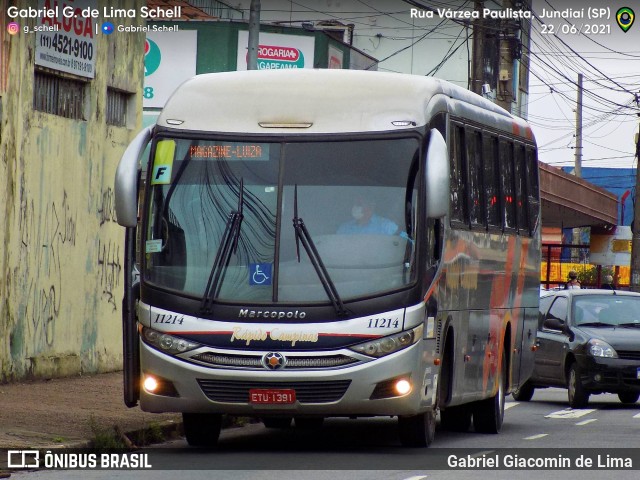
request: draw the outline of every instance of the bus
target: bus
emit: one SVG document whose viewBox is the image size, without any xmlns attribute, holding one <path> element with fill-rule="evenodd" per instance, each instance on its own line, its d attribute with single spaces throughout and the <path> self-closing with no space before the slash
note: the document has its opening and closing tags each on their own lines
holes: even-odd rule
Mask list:
<svg viewBox="0 0 640 480">
<path fill-rule="evenodd" d="M 396 417 L 401 445 L 422 448 L 433 442 L 436 422 L 451 430 L 499 433 L 503 422 L 505 395 L 526 382 L 532 370 L 539 297 L 540 229 L 537 150 L 530 126 L 479 95 L 437 78 L 380 72 L 304 69 L 216 73 L 195 76 L 176 89 L 153 125 L 139 133 L 121 157 L 115 180 L 117 222 L 126 227 L 123 314 L 125 404 L 150 412 L 181 412 L 187 441 L 192 446 L 213 446 L 218 442 L 223 415 L 255 417 L 271 428 L 320 428 L 327 417 Z M 377 228 L 359 228 L 367 222 Z"/>
</svg>

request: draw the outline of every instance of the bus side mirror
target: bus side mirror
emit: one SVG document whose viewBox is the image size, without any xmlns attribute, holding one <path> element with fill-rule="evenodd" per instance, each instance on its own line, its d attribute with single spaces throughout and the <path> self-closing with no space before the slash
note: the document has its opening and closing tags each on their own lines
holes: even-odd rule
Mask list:
<svg viewBox="0 0 640 480">
<path fill-rule="evenodd" d="M 427 217 L 437 219 L 449 214 L 450 194 L 450 171 L 447 147 L 446 143 L 440 132 L 436 129 L 432 129 L 430 133 L 429 144 L 426 157 L 426 209 Z"/>
<path fill-rule="evenodd" d="M 137 192 L 138 184 L 139 159 L 146 146 L 151 139 L 153 126 L 150 126 L 141 131 L 128 146 L 120 160 L 116 173 L 114 186 L 115 198 L 115 204 L 117 221 L 121 226 L 128 227 L 136 227 L 137 223 L 137 206 L 138 196 Z"/>
</svg>

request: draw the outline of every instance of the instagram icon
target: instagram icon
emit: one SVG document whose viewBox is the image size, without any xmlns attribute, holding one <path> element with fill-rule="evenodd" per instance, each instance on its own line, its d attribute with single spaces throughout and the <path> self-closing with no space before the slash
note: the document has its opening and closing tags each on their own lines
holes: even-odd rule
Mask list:
<svg viewBox="0 0 640 480">
<path fill-rule="evenodd" d="M 10 22 L 7 26 L 7 30 L 10 35 L 15 35 L 18 33 L 20 28 L 18 23 L 14 22 Z"/>
</svg>

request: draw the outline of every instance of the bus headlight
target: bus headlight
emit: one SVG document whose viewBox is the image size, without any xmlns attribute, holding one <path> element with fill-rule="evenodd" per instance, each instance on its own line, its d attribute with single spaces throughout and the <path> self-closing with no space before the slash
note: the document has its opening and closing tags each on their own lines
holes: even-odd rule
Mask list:
<svg viewBox="0 0 640 480">
<path fill-rule="evenodd" d="M 352 350 L 373 357 L 381 357 L 406 348 L 415 343 L 422 337 L 423 329 L 423 324 L 420 325 L 410 330 L 405 331 L 349 347 Z"/>
<path fill-rule="evenodd" d="M 181 353 L 200 347 L 200 344 L 193 342 L 162 332 L 143 326 L 141 326 L 141 338 L 148 344 L 166 353 L 173 355 Z"/>
</svg>

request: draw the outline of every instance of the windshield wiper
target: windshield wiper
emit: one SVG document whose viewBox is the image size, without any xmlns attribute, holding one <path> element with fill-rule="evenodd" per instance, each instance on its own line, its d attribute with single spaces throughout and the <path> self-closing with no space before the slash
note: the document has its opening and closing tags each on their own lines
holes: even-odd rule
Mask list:
<svg viewBox="0 0 640 480">
<path fill-rule="evenodd" d="M 237 252 L 241 226 L 243 219 L 244 194 L 243 179 L 240 182 L 238 203 L 237 210 L 230 212 L 227 219 L 220 246 L 217 252 L 209 277 L 202 300 L 200 310 L 204 313 L 210 313 L 212 308 L 213 303 L 219 292 L 224 275 L 231 259 L 231 255 Z"/>
<path fill-rule="evenodd" d="M 582 327 L 612 327 L 616 326 L 608 323 L 601 322 L 595 321 L 597 322 L 587 322 L 578 324 L 575 326 Z"/>
<path fill-rule="evenodd" d="M 300 264 L 300 242 L 301 242 L 317 274 L 320 281 L 336 311 L 337 315 L 345 317 L 348 313 L 328 272 L 306 227 L 303 220 L 298 215 L 297 183 L 294 187 L 294 211 L 293 226 L 295 231 L 297 260 Z"/>
<path fill-rule="evenodd" d="M 640 327 L 640 322 L 629 322 L 627 323 L 622 323 L 618 324 L 618 326 L 623 327 L 627 327 L 636 328 Z"/>
</svg>

